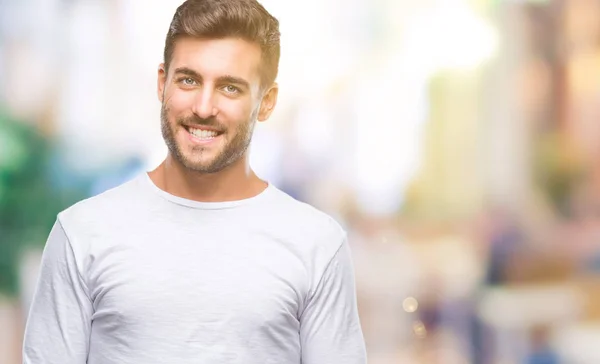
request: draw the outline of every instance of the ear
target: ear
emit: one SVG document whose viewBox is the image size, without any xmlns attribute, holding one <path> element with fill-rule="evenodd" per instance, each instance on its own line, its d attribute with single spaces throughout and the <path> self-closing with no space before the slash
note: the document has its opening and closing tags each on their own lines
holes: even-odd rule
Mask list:
<svg viewBox="0 0 600 364">
<path fill-rule="evenodd" d="M 166 83 L 167 74 L 164 63 L 160 63 L 158 70 L 157 81 L 157 94 L 158 98 L 161 103 L 163 102 L 165 85 Z"/>
<path fill-rule="evenodd" d="M 261 101 L 260 109 L 258 114 L 258 118 L 257 118 L 259 122 L 265 121 L 269 118 L 275 107 L 277 102 L 278 92 L 278 84 L 274 83 L 265 93 Z"/>
</svg>

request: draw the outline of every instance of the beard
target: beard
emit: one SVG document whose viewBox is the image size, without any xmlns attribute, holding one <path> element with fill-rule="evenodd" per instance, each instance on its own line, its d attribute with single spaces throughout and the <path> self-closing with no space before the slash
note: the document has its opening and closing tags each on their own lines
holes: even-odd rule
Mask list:
<svg viewBox="0 0 600 364">
<path fill-rule="evenodd" d="M 169 120 L 169 108 L 163 103 L 161 110 L 161 132 L 170 154 L 176 161 L 187 169 L 195 172 L 207 174 L 220 172 L 244 156 L 248 149 L 251 142 L 254 127 L 256 120 L 256 112 L 254 112 L 249 120 L 241 122 L 232 132 L 214 118 L 203 119 L 195 115 L 175 119 L 172 124 Z M 186 125 L 209 126 L 215 128 L 221 132 L 220 136 L 223 140 L 225 144 L 221 146 L 212 146 L 208 148 L 203 146 L 194 146 L 190 148 L 181 145 L 177 140 L 177 128 L 183 128 L 184 123 Z M 212 150 L 217 148 L 215 156 L 211 157 Z"/>
</svg>

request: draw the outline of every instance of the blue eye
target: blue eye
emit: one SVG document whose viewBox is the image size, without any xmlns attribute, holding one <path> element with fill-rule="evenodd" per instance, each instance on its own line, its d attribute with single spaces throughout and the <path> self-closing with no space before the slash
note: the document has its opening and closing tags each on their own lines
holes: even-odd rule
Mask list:
<svg viewBox="0 0 600 364">
<path fill-rule="evenodd" d="M 232 85 L 227 85 L 223 88 L 225 92 L 232 94 L 238 93 L 240 90 L 236 87 Z"/>
<path fill-rule="evenodd" d="M 183 84 L 190 86 L 195 84 L 195 81 L 191 78 L 187 77 L 187 78 L 182 79 Z"/>
</svg>

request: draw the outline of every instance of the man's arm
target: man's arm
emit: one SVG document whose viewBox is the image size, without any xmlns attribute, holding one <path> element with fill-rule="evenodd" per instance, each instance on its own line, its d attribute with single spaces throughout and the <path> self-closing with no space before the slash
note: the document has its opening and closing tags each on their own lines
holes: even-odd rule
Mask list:
<svg viewBox="0 0 600 364">
<path fill-rule="evenodd" d="M 366 364 L 366 351 L 357 308 L 355 282 L 353 266 L 347 241 L 344 241 L 337 253 L 330 262 L 309 301 L 300 319 L 300 334 L 302 350 L 302 364 Z"/>
<path fill-rule="evenodd" d="M 40 363 L 49 364 L 83 364 L 87 361 L 91 323 L 93 309 L 86 285 L 79 272 L 72 247 L 58 219 L 48 238 L 42 257 L 40 272 L 35 292 L 30 309 L 25 331 L 23 350 L 23 364 L 36 364 Z"/>
</svg>

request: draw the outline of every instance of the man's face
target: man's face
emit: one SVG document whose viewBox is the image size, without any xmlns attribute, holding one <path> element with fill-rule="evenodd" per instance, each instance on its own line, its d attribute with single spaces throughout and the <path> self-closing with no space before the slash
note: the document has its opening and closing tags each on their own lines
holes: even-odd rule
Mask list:
<svg viewBox="0 0 600 364">
<path fill-rule="evenodd" d="M 218 172 L 244 157 L 249 146 L 256 120 L 266 120 L 275 104 L 277 91 L 276 85 L 269 89 L 262 98 L 260 83 L 260 73 L 261 51 L 258 45 L 239 39 L 230 38 L 220 39 L 201 39 L 188 37 L 177 39 L 168 71 L 163 66 L 159 69 L 158 92 L 162 104 L 161 113 L 161 126 L 163 137 L 173 158 L 188 169 L 203 173 L 213 173 Z"/>
</svg>

